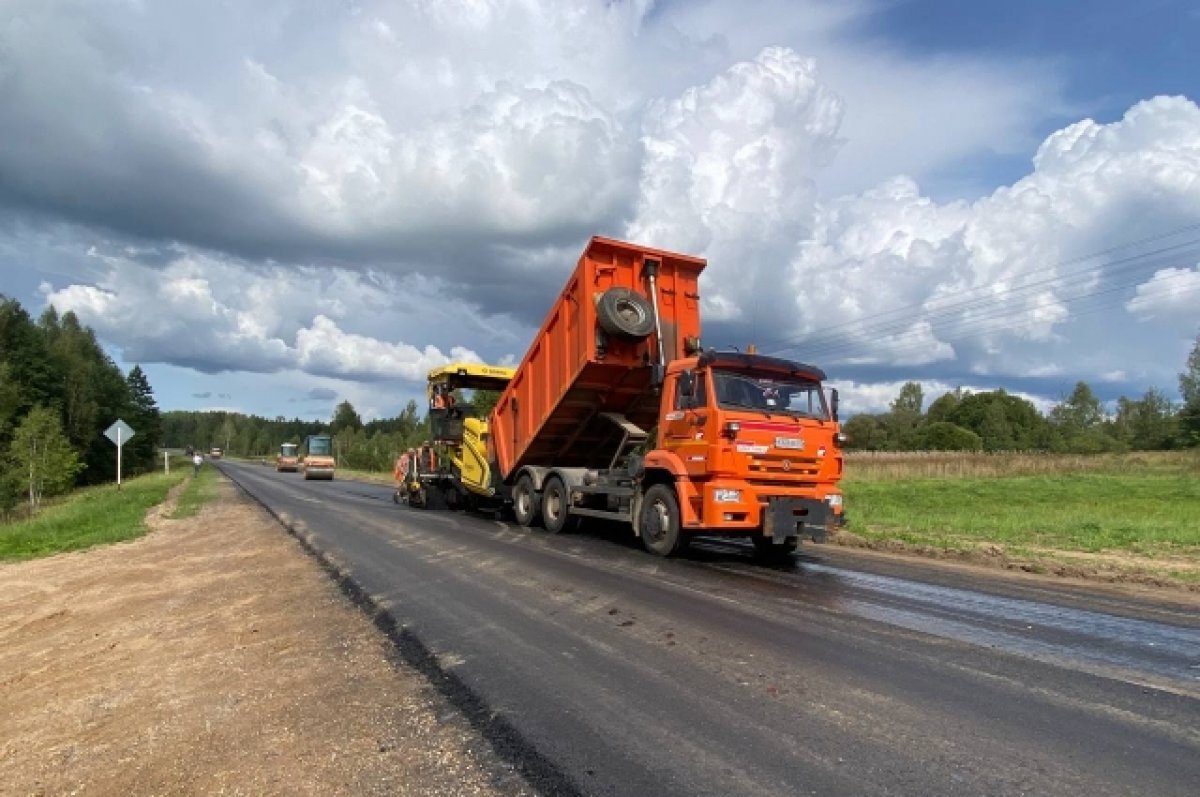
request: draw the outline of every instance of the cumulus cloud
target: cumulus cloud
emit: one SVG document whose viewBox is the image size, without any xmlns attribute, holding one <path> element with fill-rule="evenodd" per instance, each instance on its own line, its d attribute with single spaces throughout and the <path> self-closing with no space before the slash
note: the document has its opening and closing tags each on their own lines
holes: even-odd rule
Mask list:
<svg viewBox="0 0 1200 797">
<path fill-rule="evenodd" d="M 100 223 L 122 233 L 175 240 L 247 254 L 293 257 L 300 253 L 350 260 L 387 257 L 392 268 L 415 270 L 414 257 L 423 260 L 461 248 L 465 238 L 495 242 L 529 236 L 576 235 L 609 225 L 625 211 L 636 167 L 636 144 L 615 114 L 578 81 L 546 72 L 521 75 L 493 56 L 503 51 L 512 62 L 521 49 L 510 46 L 542 13 L 573 30 L 589 22 L 551 11 L 503 2 L 466 4 L 446 20 L 443 5 L 365 3 L 361 14 L 313 10 L 309 25 L 328 21 L 330 30 L 307 29 L 321 55 L 321 71 L 307 61 L 303 47 L 281 48 L 272 38 L 281 24 L 299 25 L 307 4 L 269 3 L 213 18 L 187 2 L 173 16 L 163 9 L 38 0 L 17 3 L 0 36 L 8 67 L 0 71 L 0 94 L 6 98 L 0 137 L 0 201 L 26 211 L 38 208 L 82 223 Z M 462 47 L 507 28 L 519 36 L 476 54 L 481 60 L 451 63 L 415 41 L 424 31 Z M 150 40 L 184 64 L 199 57 L 189 21 L 231 27 L 216 39 L 203 71 L 180 73 L 162 67 Z M 603 14 L 603 3 L 589 9 L 601 29 L 637 23 L 637 8 Z M 487 32 L 462 22 L 471 18 L 489 21 Z M 385 31 L 404 31 L 399 40 L 388 40 Z"/>
<path fill-rule="evenodd" d="M 1121 119 L 1105 125 L 1087 119 L 1050 135 L 1035 154 L 1031 174 L 976 201 L 937 202 L 923 195 L 914 178 L 898 176 L 862 193 L 829 200 L 812 195 L 810 177 L 819 155 L 836 149 L 838 105 L 814 80 L 811 62 L 773 50 L 667 105 L 648 137 L 641 212 L 629 231 L 708 255 L 706 319 L 734 322 L 732 329 L 773 349 L 867 373 L 859 366 L 937 366 L 947 378 L 1064 374 L 1060 359 L 1076 374 L 1111 372 L 1125 355 L 1118 346 L 1096 351 L 1078 345 L 1106 326 L 1105 317 L 1085 318 L 1090 311 L 1106 309 L 1093 298 L 1133 292 L 1130 277 L 1182 252 L 1195 252 L 1199 241 L 1183 238 L 1157 250 L 1149 245 L 1103 256 L 1114 247 L 1200 217 L 1200 108 L 1185 98 L 1161 97 L 1138 103 Z M 1149 296 L 1157 299 L 1161 311 L 1186 305 L 1196 273 L 1174 268 L 1145 284 L 1127 308 L 1149 318 Z M 745 205 L 762 211 L 738 213 L 739 184 L 757 193 Z M 738 177 L 750 175 L 744 184 L 705 164 L 710 157 Z M 719 97 L 713 106 L 739 108 L 727 117 L 709 111 L 708 97 Z M 784 130 L 782 150 L 771 143 L 776 122 Z M 747 150 L 763 156 L 738 167 L 738 155 Z M 699 135 L 679 135 L 694 118 Z M 780 92 L 780 86 L 802 86 L 809 90 Z"/>
<path fill-rule="evenodd" d="M 1200 216 L 1200 108 L 1185 98 L 1160 97 L 1134 105 L 1123 118 L 1106 126 L 1087 119 L 1051 135 L 1038 150 L 1030 175 L 973 203 L 938 204 L 922 196 L 914 181 L 900 177 L 869 191 L 820 205 L 813 236 L 799 244 L 788 275 L 797 296 L 795 339 L 838 359 L 864 354 L 898 362 L 901 352 L 890 346 L 895 331 L 926 322 L 928 335 L 903 346 L 913 355 L 923 352 L 930 358 L 951 343 L 973 370 L 994 373 L 1001 353 L 1046 349 L 1062 342 L 1061 330 L 1074 319 L 1083 299 L 1118 292 L 1137 268 L 1153 267 L 1158 258 L 1144 255 L 1150 246 L 1106 256 L 1081 257 Z M 1155 276 L 1127 306 L 1145 316 L 1151 294 L 1167 305 L 1185 300 L 1195 276 L 1169 268 Z M 841 321 L 836 340 L 820 332 L 827 320 L 821 309 L 832 307 Z M 1168 282 L 1171 290 L 1154 292 Z"/>
<path fill-rule="evenodd" d="M 1037 146 L 1030 131 L 1061 106 L 1055 71 L 1040 64 L 902 52 L 853 34 L 878 3 L 763 0 L 753 12 L 721 0 L 658 4 L 645 0 L 461 0 L 332 4 L 310 0 L 267 0 L 212 13 L 210 2 L 96 3 L 83 0 L 10 0 L 0 33 L 0 263 L 37 272 L 47 301 L 79 313 L 130 360 L 173 363 L 203 372 L 302 373 L 336 380 L 339 396 L 355 380 L 412 379 L 449 357 L 519 357 L 588 234 L 620 234 L 710 258 L 702 286 L 707 344 L 757 343 L 832 367 L 858 382 L 891 383 L 904 371 L 955 384 L 976 377 L 1053 379 L 1118 373 L 1157 380 L 1174 362 L 1132 367 L 1154 335 L 1183 330 L 1198 259 L 1173 251 L 1124 263 L 1086 256 L 1200 217 L 1198 108 L 1185 98 L 1156 98 L 1136 105 L 1119 121 L 1070 124 Z M 935 201 L 948 168 L 976 155 L 1036 149 L 1028 177 L 954 201 Z"/>
<path fill-rule="evenodd" d="M 421 349 L 408 344 L 386 342 L 343 331 L 331 319 L 319 314 L 313 320 L 312 326 L 298 331 L 293 349 L 296 365 L 306 372 L 322 375 L 363 380 L 390 378 L 399 378 L 414 381 L 423 380 L 428 370 L 454 361 L 480 361 L 479 355 L 464 347 L 454 347 L 447 355 L 431 345 Z"/>
<path fill-rule="evenodd" d="M 272 267 L 257 270 L 187 250 L 164 268 L 147 266 L 119 257 L 107 256 L 111 269 L 97 285 L 72 285 L 56 290 L 44 285 L 45 300 L 61 312 L 72 311 L 107 340 L 120 347 L 127 362 L 168 362 L 208 373 L 239 371 L 268 373 L 294 369 L 321 376 L 368 381 L 388 379 L 421 380 L 428 369 L 456 360 L 479 361 L 478 353 L 457 345 L 444 352 L 434 344 L 418 347 L 345 330 L 339 323 L 358 323 L 372 308 L 363 293 L 379 302 L 381 288 L 395 290 L 398 284 L 384 276 L 382 286 L 354 273 L 311 269 L 298 271 Z M 410 285 L 398 302 L 374 309 L 386 315 L 390 311 L 413 312 L 419 286 Z M 470 316 L 467 308 L 459 306 L 460 316 Z"/>
<path fill-rule="evenodd" d="M 328 388 L 312 388 L 307 394 L 308 399 L 316 401 L 330 401 L 336 399 L 338 395 L 336 390 Z"/>
<path fill-rule="evenodd" d="M 842 104 L 818 82 L 814 63 L 785 48 L 771 47 L 761 52 L 753 61 L 738 63 L 702 86 L 690 88 L 673 100 L 656 104 L 647 115 L 638 213 L 626 229 L 629 238 L 680 251 L 706 253 L 713 262 L 703 276 L 705 313 L 714 320 L 735 320 L 748 310 L 745 299 L 761 295 L 764 285 L 744 277 L 767 274 L 772 258 L 778 256 L 782 229 L 793 235 L 811 227 L 815 199 L 814 170 L 835 153 Z"/>
<path fill-rule="evenodd" d="M 1200 266 L 1193 268 L 1168 268 L 1156 271 L 1150 279 L 1136 286 L 1135 295 L 1124 306 L 1131 314 L 1144 319 L 1164 318 L 1171 321 L 1181 322 L 1185 332 L 1197 322 L 1197 309 L 1200 305 Z"/>
<path fill-rule="evenodd" d="M 398 272 L 424 271 L 432 263 L 465 284 L 480 267 L 507 268 L 515 261 L 495 255 L 501 245 L 536 250 L 615 230 L 637 205 L 641 143 L 702 136 L 697 126 L 726 100 L 753 117 L 725 143 L 711 140 L 705 166 L 735 154 L 747 175 L 729 184 L 722 205 L 744 213 L 756 178 L 773 172 L 780 202 L 802 201 L 803 192 L 780 176 L 789 168 L 807 171 L 805 141 L 822 148 L 828 122 L 807 111 L 809 104 L 841 113 L 776 47 L 755 58 L 765 44 L 791 39 L 822 49 L 841 27 L 872 12 L 869 3 L 770 3 L 730 28 L 731 8 L 716 4 L 656 6 L 648 0 L 549 0 L 393 3 L 365 0 L 350 7 L 302 0 L 272 0 L 213 15 L 210 2 L 99 4 L 72 0 L 11 0 L 0 40 L 7 68 L 1 70 L 0 204 L 134 235 L 287 260 L 326 258 Z M 940 90 L 946 106 L 1003 93 L 1004 77 L 982 74 L 965 60 L 952 70 L 943 61 L 907 78 L 915 87 L 937 72 L 964 76 Z M 668 99 L 732 65 L 741 64 L 688 97 L 708 105 L 680 124 L 684 110 Z M 928 137 L 915 131 L 904 136 L 905 152 Z M 952 157 L 982 143 L 971 133 Z M 948 147 L 960 137 L 946 134 L 939 146 Z"/>
</svg>

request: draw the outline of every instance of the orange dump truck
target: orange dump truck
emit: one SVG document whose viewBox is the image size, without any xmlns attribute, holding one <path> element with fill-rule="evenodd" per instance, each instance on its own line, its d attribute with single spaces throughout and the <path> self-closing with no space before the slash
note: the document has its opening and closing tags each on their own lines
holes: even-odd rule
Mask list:
<svg viewBox="0 0 1200 797">
<path fill-rule="evenodd" d="M 837 485 L 843 471 L 836 391 L 823 391 L 824 374 L 816 367 L 752 353 L 701 350 L 699 277 L 707 262 L 702 259 L 599 237 L 592 239 L 489 418 L 488 433 L 496 493 L 510 495 L 517 522 L 526 526 L 539 523 L 556 533 L 581 516 L 627 522 L 651 553 L 670 556 L 696 534 L 748 536 L 764 551 L 793 550 L 802 536 L 820 540 L 840 519 L 843 499 Z"/>
</svg>

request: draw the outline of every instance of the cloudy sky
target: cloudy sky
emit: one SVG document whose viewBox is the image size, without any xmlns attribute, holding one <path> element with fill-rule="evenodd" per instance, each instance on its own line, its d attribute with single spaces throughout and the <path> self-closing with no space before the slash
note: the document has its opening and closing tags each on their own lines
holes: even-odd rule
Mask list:
<svg viewBox="0 0 1200 797">
<path fill-rule="evenodd" d="M 369 417 L 394 415 L 418 391 L 425 371 L 452 358 L 519 359 L 588 236 L 598 233 L 707 256 L 703 284 L 706 345 L 745 345 L 820 364 L 831 374 L 851 410 L 881 410 L 905 379 L 920 380 L 930 396 L 954 386 L 1009 388 L 1048 403 L 1085 378 L 1107 399 L 1157 386 L 1171 391 L 1200 323 L 1200 12 L 1193 0 L 969 3 L 931 0 L 0 0 L 0 290 L 38 314 L 47 304 L 79 314 L 125 368 L 141 363 L 166 409 L 228 408 L 261 414 L 325 418 L 343 397 Z"/>
</svg>

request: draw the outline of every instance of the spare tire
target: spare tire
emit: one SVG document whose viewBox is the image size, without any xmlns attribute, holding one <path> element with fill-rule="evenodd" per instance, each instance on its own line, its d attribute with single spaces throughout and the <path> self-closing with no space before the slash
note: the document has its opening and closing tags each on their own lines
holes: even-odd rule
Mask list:
<svg viewBox="0 0 1200 797">
<path fill-rule="evenodd" d="M 653 307 L 647 298 L 627 288 L 613 288 L 600 295 L 597 301 L 597 316 L 600 326 L 609 334 L 630 340 L 642 340 L 654 332 L 655 324 Z"/>
</svg>

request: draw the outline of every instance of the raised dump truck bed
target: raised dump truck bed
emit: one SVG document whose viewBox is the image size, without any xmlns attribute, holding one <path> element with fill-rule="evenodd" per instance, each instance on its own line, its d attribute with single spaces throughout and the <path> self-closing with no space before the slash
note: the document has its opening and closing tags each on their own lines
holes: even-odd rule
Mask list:
<svg viewBox="0 0 1200 797">
<path fill-rule="evenodd" d="M 505 481 L 524 466 L 606 467 L 620 446 L 623 430 L 613 419 L 613 413 L 646 430 L 656 424 L 659 410 L 655 373 L 659 363 L 681 358 L 689 344 L 696 345 L 700 332 L 699 276 L 707 262 L 702 259 L 595 236 L 589 243 L 492 414 L 490 433 L 500 475 Z M 652 278 L 657 287 L 656 296 L 651 291 Z M 657 299 L 657 325 L 653 300 Z"/>
</svg>

